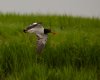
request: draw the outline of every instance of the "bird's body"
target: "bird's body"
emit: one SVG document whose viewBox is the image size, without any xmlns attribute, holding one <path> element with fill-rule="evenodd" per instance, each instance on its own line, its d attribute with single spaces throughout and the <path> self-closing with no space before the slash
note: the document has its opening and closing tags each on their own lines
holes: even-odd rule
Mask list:
<svg viewBox="0 0 100 80">
<path fill-rule="evenodd" d="M 44 48 L 48 37 L 48 33 L 52 32 L 51 31 L 50 29 L 44 29 L 41 23 L 34 23 L 30 25 L 25 29 L 24 28 L 24 32 L 33 33 L 35 33 L 37 37 L 37 52 L 40 53 L 42 52 L 43 48 Z"/>
</svg>

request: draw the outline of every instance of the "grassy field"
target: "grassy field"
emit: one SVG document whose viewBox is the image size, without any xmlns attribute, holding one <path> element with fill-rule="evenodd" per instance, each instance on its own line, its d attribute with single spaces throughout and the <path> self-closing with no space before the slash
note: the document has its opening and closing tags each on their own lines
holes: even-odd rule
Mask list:
<svg viewBox="0 0 100 80">
<path fill-rule="evenodd" d="M 65 15 L 59 16 L 61 15 L 42 15 L 38 14 L 36 15 L 32 14 L 28 15 L 8 14 L 4 14 L 0 13 L 0 80 L 100 80 L 100 30 L 100 19 L 94 18 L 90 18 L 74 17 Z M 36 54 L 35 47 L 36 49 L 36 36 L 32 34 L 24 33 L 23 34 L 23 29 L 33 22 L 42 22 L 43 24 L 46 28 L 50 28 L 58 34 L 55 35 L 49 34 L 48 40 L 45 48 L 43 52 L 40 56 Z"/>
</svg>

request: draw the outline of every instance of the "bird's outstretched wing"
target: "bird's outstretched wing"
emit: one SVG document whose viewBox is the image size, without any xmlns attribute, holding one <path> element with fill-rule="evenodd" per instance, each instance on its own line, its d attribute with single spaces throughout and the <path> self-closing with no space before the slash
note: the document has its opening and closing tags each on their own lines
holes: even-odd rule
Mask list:
<svg viewBox="0 0 100 80">
<path fill-rule="evenodd" d="M 44 28 L 43 28 L 42 24 L 38 23 L 33 23 L 33 24 L 29 26 L 24 30 L 27 32 L 31 33 L 40 34 L 44 32 Z"/>
<path fill-rule="evenodd" d="M 43 34 L 41 39 L 38 35 L 37 38 L 37 53 L 41 53 L 43 49 L 45 46 L 47 39 L 47 35 L 44 34 L 44 36 Z"/>
<path fill-rule="evenodd" d="M 42 23 L 32 23 L 34 24 L 30 24 L 27 28 L 27 30 L 34 28 L 43 28 Z"/>
</svg>

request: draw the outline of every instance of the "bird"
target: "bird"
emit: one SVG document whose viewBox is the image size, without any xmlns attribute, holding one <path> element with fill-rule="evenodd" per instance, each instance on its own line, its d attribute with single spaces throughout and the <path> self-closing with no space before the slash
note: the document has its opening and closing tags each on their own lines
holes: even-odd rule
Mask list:
<svg viewBox="0 0 100 80">
<path fill-rule="evenodd" d="M 36 49 L 37 53 L 42 53 L 43 49 L 44 48 L 48 38 L 48 33 L 51 33 L 56 34 L 56 33 L 51 31 L 51 29 L 47 29 L 43 27 L 42 23 L 36 22 L 33 23 L 28 26 L 28 27 L 23 30 L 25 33 L 35 33 L 37 37 L 37 48 Z"/>
</svg>

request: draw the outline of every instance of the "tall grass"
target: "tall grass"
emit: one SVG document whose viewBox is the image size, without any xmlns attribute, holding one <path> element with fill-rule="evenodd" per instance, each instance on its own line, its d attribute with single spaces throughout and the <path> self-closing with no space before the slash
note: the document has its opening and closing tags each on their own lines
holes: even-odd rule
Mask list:
<svg viewBox="0 0 100 80">
<path fill-rule="evenodd" d="M 0 80 L 99 80 L 100 78 L 100 30 L 99 32 L 100 26 L 100 20 L 96 18 L 86 18 L 76 17 L 64 15 L 60 16 L 56 15 L 36 15 L 32 14 L 28 15 L 10 14 L 4 14 L 0 13 Z M 45 48 L 43 52 L 40 56 L 36 54 L 35 47 L 36 49 L 36 36 L 32 34 L 27 34 L 23 33 L 23 29 L 33 22 L 42 22 L 45 28 L 50 28 L 58 34 L 54 35 L 50 34 L 48 36 L 48 40 Z"/>
</svg>

